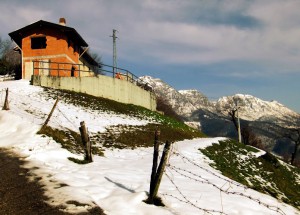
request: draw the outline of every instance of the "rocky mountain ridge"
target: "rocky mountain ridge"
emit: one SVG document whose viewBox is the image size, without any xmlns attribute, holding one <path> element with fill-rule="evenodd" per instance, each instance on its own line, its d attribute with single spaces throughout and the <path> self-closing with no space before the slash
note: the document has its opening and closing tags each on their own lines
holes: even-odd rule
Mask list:
<svg viewBox="0 0 300 215">
<path fill-rule="evenodd" d="M 172 87 L 166 83 L 159 79 L 150 77 L 151 76 L 144 76 L 139 79 L 151 86 L 157 96 L 161 98 L 172 107 L 175 112 L 179 115 L 185 118 L 190 117 L 191 113 L 192 113 L 198 109 L 197 106 L 193 105 L 191 101 L 186 96 L 182 94 Z"/>
<path fill-rule="evenodd" d="M 295 121 L 300 115 L 294 111 L 291 110 L 282 104 L 276 101 L 265 101 L 259 98 L 255 97 L 251 95 L 237 94 L 232 96 L 224 96 L 213 102 L 208 99 L 204 94 L 195 89 L 191 90 L 177 90 L 166 83 L 159 79 L 148 76 L 144 76 L 140 78 L 152 87 L 157 96 L 164 98 L 165 101 L 172 106 L 173 109 L 181 116 L 187 117 L 191 117 L 195 111 L 201 109 L 205 109 L 213 112 L 217 114 L 227 116 L 229 110 L 235 108 L 237 104 L 239 108 L 239 115 L 241 119 L 252 121 L 269 118 L 276 118 L 284 120 L 290 120 Z"/>
<path fill-rule="evenodd" d="M 226 96 L 222 97 L 216 101 L 211 101 L 202 93 L 196 90 L 182 90 L 178 91 L 166 83 L 159 79 L 148 76 L 145 76 L 140 78 L 150 85 L 157 96 L 161 98 L 172 107 L 174 111 L 186 121 L 190 124 L 200 123 L 200 129 L 209 136 L 224 136 L 234 138 L 236 138 L 237 134 L 234 126 L 229 117 L 228 112 L 238 106 L 239 108 L 239 116 L 241 120 L 241 126 L 246 126 L 251 128 L 262 141 L 266 149 L 271 150 L 283 147 L 277 147 L 278 144 L 287 141 L 283 141 L 285 132 L 288 132 L 288 128 L 300 128 L 300 114 L 293 111 L 277 101 L 265 101 L 250 95 L 237 94 L 232 96 Z M 285 152 L 290 151 L 292 146 L 290 142 L 285 148 Z"/>
<path fill-rule="evenodd" d="M 236 94 L 232 96 L 225 96 L 221 98 L 216 102 L 215 106 L 216 110 L 226 115 L 228 109 L 233 108 L 237 104 L 239 108 L 240 116 L 243 119 L 251 121 L 259 120 L 261 118 L 265 118 L 267 117 L 283 119 L 289 118 L 291 120 L 295 119 L 300 117 L 299 114 L 291 110 L 282 104 L 276 101 L 265 101 L 251 95 Z"/>
</svg>

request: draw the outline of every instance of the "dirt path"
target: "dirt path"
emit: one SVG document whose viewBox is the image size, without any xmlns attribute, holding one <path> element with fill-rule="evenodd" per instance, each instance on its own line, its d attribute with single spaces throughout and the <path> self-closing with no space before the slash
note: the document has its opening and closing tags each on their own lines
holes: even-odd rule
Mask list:
<svg viewBox="0 0 300 215">
<path fill-rule="evenodd" d="M 69 214 L 59 210 L 59 207 L 53 207 L 46 203 L 47 197 L 43 193 L 43 186 L 39 182 L 39 178 L 35 177 L 35 181 L 29 181 L 27 176 L 30 176 L 30 170 L 21 167 L 24 162 L 20 160 L 17 155 L 7 149 L 0 148 L 0 214 L 7 215 L 52 215 Z M 102 210 L 98 207 L 90 211 L 90 213 L 80 213 L 81 215 L 86 214 L 104 214 Z"/>
</svg>

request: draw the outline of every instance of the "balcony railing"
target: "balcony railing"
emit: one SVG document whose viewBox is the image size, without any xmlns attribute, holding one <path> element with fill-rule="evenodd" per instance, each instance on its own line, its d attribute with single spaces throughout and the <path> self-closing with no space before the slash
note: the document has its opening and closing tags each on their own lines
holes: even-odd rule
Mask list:
<svg viewBox="0 0 300 215">
<path fill-rule="evenodd" d="M 101 63 L 97 66 L 89 66 L 81 64 L 77 64 L 61 62 L 45 61 L 41 61 L 35 60 L 37 61 L 33 61 L 33 74 L 36 75 L 46 76 L 67 77 L 91 77 L 100 75 L 109 76 L 118 79 L 130 82 L 148 91 L 152 91 L 152 87 L 148 84 L 144 82 L 135 75 L 128 70 L 117 67 L 115 67 L 105 64 Z"/>
</svg>

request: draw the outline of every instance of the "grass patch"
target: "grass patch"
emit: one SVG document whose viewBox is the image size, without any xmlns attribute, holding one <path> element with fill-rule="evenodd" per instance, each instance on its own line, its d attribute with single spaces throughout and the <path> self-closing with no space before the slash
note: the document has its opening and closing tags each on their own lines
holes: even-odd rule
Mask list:
<svg viewBox="0 0 300 215">
<path fill-rule="evenodd" d="M 49 88 L 44 88 L 44 92 L 46 93 L 48 98 L 56 99 L 58 95 L 61 100 L 67 103 L 72 104 L 75 106 L 79 106 L 91 111 L 96 112 L 94 111 L 101 113 L 106 112 L 118 114 L 123 114 L 129 116 L 147 120 L 152 121 L 156 123 L 165 124 L 169 125 L 171 127 L 176 127 L 186 129 L 190 128 L 188 126 L 178 120 L 171 117 L 165 116 L 159 113 L 145 108 L 140 106 L 130 104 L 126 104 L 115 101 L 108 99 L 75 92 L 63 90 L 57 90 Z"/>
<path fill-rule="evenodd" d="M 118 149 L 126 148 L 147 147 L 153 146 L 155 129 L 161 130 L 161 134 L 159 137 L 159 141 L 164 142 L 169 141 L 173 142 L 174 141 L 179 141 L 181 140 L 203 137 L 205 136 L 196 130 L 190 129 L 175 128 L 165 124 L 148 124 L 144 126 L 127 126 L 123 125 L 108 127 L 106 133 L 101 133 L 95 134 L 90 138 L 96 142 L 102 142 L 102 145 L 106 148 L 120 148 Z"/>
<path fill-rule="evenodd" d="M 57 96 L 59 96 L 61 100 L 62 100 L 67 103 L 72 104 L 76 106 L 79 106 L 96 111 L 101 111 L 112 112 L 118 114 L 124 114 L 130 116 L 142 117 L 145 113 L 147 116 L 151 116 L 153 112 L 145 108 L 138 106 L 130 104 L 126 104 L 104 98 L 92 96 L 87 94 L 70 91 L 64 90 L 56 90 L 49 88 L 44 88 L 44 90 L 47 94 L 49 98 L 56 99 Z"/>
<path fill-rule="evenodd" d="M 300 185 L 299 181 L 300 177 L 300 170 L 297 168 L 286 164 L 276 158 L 276 157 L 269 153 L 266 154 L 257 158 L 253 153 L 257 151 L 256 149 L 231 140 L 226 141 L 220 141 L 219 144 L 214 144 L 204 149 L 201 149 L 201 152 L 214 161 L 213 166 L 222 172 L 222 174 L 230 178 L 256 190 L 270 195 L 287 203 L 299 209 L 300 209 Z"/>
<path fill-rule="evenodd" d="M 83 146 L 81 142 L 81 138 L 80 134 L 68 129 L 66 130 L 61 130 L 53 128 L 49 126 L 45 126 L 44 128 L 40 130 L 37 134 L 45 135 L 53 138 L 56 142 L 61 144 L 63 149 L 64 148 L 73 153 L 79 154 L 83 154 L 84 153 Z M 100 147 L 92 146 L 92 154 L 102 156 L 104 155 L 103 151 Z"/>
<path fill-rule="evenodd" d="M 75 163 L 80 164 L 87 164 L 91 162 L 84 159 L 80 160 L 82 159 L 72 158 L 74 157 L 68 157 L 68 161 L 69 160 Z"/>
<path fill-rule="evenodd" d="M 101 98 L 85 94 L 62 90 L 56 90 L 48 88 L 43 88 L 48 97 L 55 99 L 55 96 L 59 96 L 63 102 L 72 104 L 81 107 L 87 111 L 97 113 L 95 114 L 100 114 L 104 112 L 109 113 L 113 113 L 118 115 L 122 114 L 130 117 L 134 117 L 142 120 L 146 120 L 151 122 L 150 124 L 143 126 L 133 126 L 123 125 L 113 126 L 106 128 L 107 131 L 103 133 L 90 133 L 90 137 L 95 149 L 93 151 L 102 146 L 104 147 L 111 148 L 111 147 L 120 149 L 125 148 L 147 147 L 153 145 L 154 132 L 157 127 L 161 132 L 160 141 L 166 142 L 166 140 L 173 141 L 178 141 L 186 139 L 192 139 L 198 137 L 206 137 L 198 130 L 194 129 L 175 119 L 147 109 L 142 107 L 130 104 L 126 104 L 103 98 Z"/>
</svg>

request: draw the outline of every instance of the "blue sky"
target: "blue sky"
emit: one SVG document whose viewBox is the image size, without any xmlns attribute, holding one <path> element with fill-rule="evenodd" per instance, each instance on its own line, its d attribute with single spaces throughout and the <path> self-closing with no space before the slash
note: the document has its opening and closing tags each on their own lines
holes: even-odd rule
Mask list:
<svg viewBox="0 0 300 215">
<path fill-rule="evenodd" d="M 300 1 L 290 0 L 193 0 L 186 1 L 178 0 L 97 0 L 53 0 L 49 1 L 19 0 L 0 0 L 0 36 L 6 39 L 8 33 L 41 19 L 52 22 L 58 22 L 59 17 L 65 17 L 68 26 L 75 28 L 87 42 L 92 50 L 102 56 L 103 62 L 107 64 L 112 64 L 112 30 L 117 29 L 118 66 L 128 69 L 137 75 L 149 75 L 161 79 L 177 89 L 197 89 L 213 100 L 223 96 L 239 93 L 249 94 L 265 100 L 276 100 L 294 110 L 300 113 L 300 96 L 299 92 L 300 70 Z"/>
</svg>

